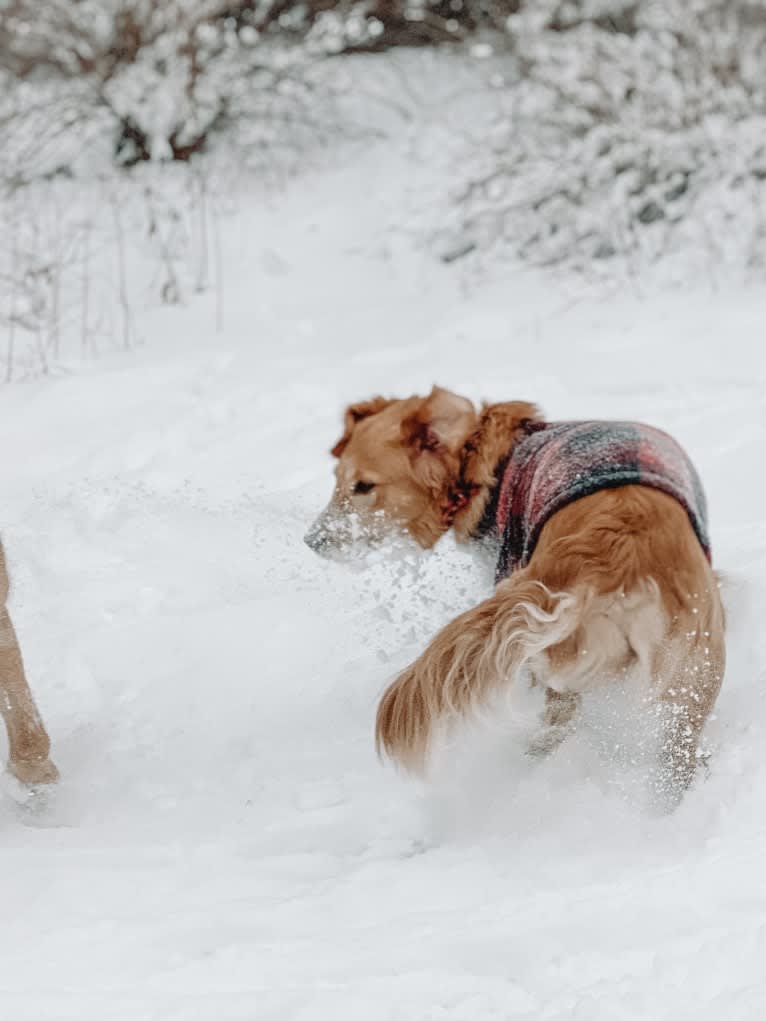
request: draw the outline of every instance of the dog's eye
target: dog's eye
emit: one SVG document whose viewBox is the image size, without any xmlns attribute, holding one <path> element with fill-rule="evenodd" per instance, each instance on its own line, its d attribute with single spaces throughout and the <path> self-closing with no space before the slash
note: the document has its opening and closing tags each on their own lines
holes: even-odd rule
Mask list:
<svg viewBox="0 0 766 1021">
<path fill-rule="evenodd" d="M 354 494 L 357 494 L 361 495 L 370 493 L 375 487 L 375 483 L 362 481 L 359 481 L 355 483 L 353 490 Z"/>
</svg>

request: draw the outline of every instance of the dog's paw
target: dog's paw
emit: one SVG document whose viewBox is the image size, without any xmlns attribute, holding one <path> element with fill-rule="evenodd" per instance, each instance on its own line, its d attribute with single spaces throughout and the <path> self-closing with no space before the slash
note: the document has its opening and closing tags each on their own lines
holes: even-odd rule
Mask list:
<svg viewBox="0 0 766 1021">
<path fill-rule="evenodd" d="M 542 759 L 553 753 L 571 732 L 571 728 L 557 727 L 548 727 L 535 733 L 527 743 L 525 751 L 528 756 L 532 758 Z"/>
<path fill-rule="evenodd" d="M 8 775 L 12 776 L 21 784 L 30 787 L 47 786 L 56 784 L 59 779 L 59 772 L 56 766 L 49 758 L 32 760 L 9 762 L 7 769 Z"/>
<path fill-rule="evenodd" d="M 59 777 L 56 767 L 50 762 L 51 770 L 39 771 L 37 775 L 51 778 L 32 782 L 21 779 L 16 772 L 9 768 L 2 775 L 2 791 L 14 804 L 21 820 L 30 823 L 42 822 L 50 813 L 55 803 L 57 788 L 56 783 Z"/>
<path fill-rule="evenodd" d="M 708 781 L 712 775 L 711 762 L 711 753 L 698 748 L 694 754 L 693 764 L 682 763 L 682 768 L 674 768 L 666 763 L 655 769 L 649 777 L 649 808 L 658 814 L 670 814 L 678 808 L 688 793 Z"/>
</svg>

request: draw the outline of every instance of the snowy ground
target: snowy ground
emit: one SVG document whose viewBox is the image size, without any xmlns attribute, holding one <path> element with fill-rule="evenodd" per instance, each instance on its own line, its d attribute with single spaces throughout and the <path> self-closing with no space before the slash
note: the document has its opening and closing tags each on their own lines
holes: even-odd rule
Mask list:
<svg viewBox="0 0 766 1021">
<path fill-rule="evenodd" d="M 6 389 L 0 403 L 0 431 L 5 457 L 2 530 L 14 578 L 12 610 L 63 779 L 58 803 L 41 826 L 25 825 L 8 802 L 0 806 L 2 926 L 0 930 L 0 1017 L 21 1021 L 176 1021 L 459 1021 L 761 1018 L 766 1010 L 766 785 L 763 615 L 766 610 L 766 486 L 761 476 L 766 428 L 763 294 L 709 288 L 657 295 L 633 289 L 593 295 L 518 271 L 440 264 L 414 244 L 397 213 L 416 170 L 409 149 L 381 141 L 343 166 L 294 183 L 278 198 L 245 200 L 222 234 L 227 278 L 225 330 L 217 335 L 214 297 L 144 316 L 144 349 L 103 359 L 64 377 Z M 669 429 L 687 445 L 708 484 L 717 566 L 729 574 L 730 666 L 709 740 L 714 750 L 711 772 L 670 818 L 646 812 L 628 739 L 603 706 L 548 762 L 532 762 L 522 755 L 524 720 L 468 735 L 426 790 L 379 764 L 370 732 L 378 694 L 440 624 L 490 590 L 490 571 L 449 541 L 416 560 L 355 571 L 312 557 L 301 536 L 332 487 L 330 456 L 344 402 L 373 394 L 423 392 L 435 381 L 478 399 L 532 398 L 552 416 L 633 416 Z"/>
</svg>

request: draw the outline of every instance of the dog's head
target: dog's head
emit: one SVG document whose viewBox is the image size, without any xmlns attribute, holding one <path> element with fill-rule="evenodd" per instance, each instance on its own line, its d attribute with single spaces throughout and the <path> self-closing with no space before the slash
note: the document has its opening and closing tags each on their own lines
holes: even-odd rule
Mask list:
<svg viewBox="0 0 766 1021">
<path fill-rule="evenodd" d="M 443 509 L 449 488 L 459 473 L 461 449 L 478 422 L 472 402 L 436 386 L 429 396 L 404 399 L 375 398 L 349 406 L 344 415 L 344 433 L 331 452 L 337 458 L 335 490 L 329 503 L 305 536 L 306 543 L 319 554 L 330 555 L 372 544 L 394 531 L 409 533 L 424 549 L 433 545 L 445 529 Z"/>
</svg>

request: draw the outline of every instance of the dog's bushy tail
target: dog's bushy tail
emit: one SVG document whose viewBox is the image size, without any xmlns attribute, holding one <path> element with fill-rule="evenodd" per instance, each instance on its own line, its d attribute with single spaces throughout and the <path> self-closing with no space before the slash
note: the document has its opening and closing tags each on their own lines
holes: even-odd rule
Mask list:
<svg viewBox="0 0 766 1021">
<path fill-rule="evenodd" d="M 421 656 L 397 678 L 384 694 L 378 709 L 376 725 L 376 743 L 379 754 L 386 754 L 411 771 L 423 771 L 434 727 L 452 718 L 468 716 L 501 687 L 512 683 L 525 663 L 537 654 L 562 641 L 575 631 L 583 615 L 586 600 L 582 594 L 553 593 L 542 583 L 520 575 L 502 583 L 493 596 L 455 619 L 436 636 Z"/>
</svg>

